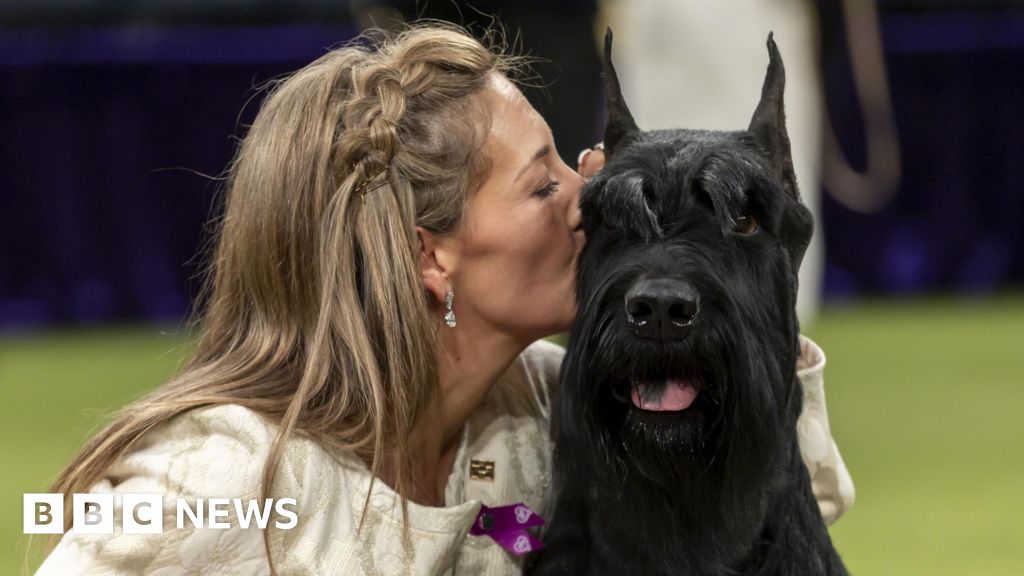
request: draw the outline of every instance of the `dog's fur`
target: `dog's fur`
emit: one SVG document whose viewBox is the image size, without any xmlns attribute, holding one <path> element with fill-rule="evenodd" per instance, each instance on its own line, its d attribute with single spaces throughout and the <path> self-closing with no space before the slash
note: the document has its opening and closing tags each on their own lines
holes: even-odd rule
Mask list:
<svg viewBox="0 0 1024 576">
<path fill-rule="evenodd" d="M 641 132 L 623 100 L 611 60 L 611 31 L 604 47 L 609 118 L 605 136 L 607 164 L 585 187 L 581 202 L 587 242 L 578 264 L 578 310 L 562 372 L 554 462 L 553 513 L 545 533 L 546 549 L 533 553 L 525 563 L 525 574 L 704 575 L 797 575 L 846 574 L 823 523 L 798 446 L 796 426 L 802 405 L 802 391 L 795 372 L 799 348 L 795 305 L 798 269 L 813 229 L 810 212 L 801 203 L 793 172 L 783 110 L 784 68 L 771 35 L 768 39 L 769 63 L 760 101 L 747 130 L 732 132 L 677 130 Z M 665 279 L 683 286 L 696 314 L 683 331 L 642 333 L 623 301 L 640 280 Z M 630 403 L 630 382 L 664 382 L 668 375 L 693 383 L 699 394 L 690 408 L 677 412 L 648 412 Z"/>
</svg>

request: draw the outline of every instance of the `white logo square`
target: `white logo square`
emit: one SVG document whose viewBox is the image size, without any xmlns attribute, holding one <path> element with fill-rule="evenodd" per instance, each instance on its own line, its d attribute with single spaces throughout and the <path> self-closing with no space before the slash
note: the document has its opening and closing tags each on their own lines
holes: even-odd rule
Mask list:
<svg viewBox="0 0 1024 576">
<path fill-rule="evenodd" d="M 64 501 L 63 494 L 49 494 L 29 493 L 23 495 L 23 534 L 61 534 L 64 530 L 64 520 L 63 507 Z"/>
<path fill-rule="evenodd" d="M 157 534 L 163 532 L 163 498 L 161 494 L 138 494 L 126 493 L 121 496 L 122 508 L 122 526 L 124 534 Z"/>
<path fill-rule="evenodd" d="M 72 532 L 79 534 L 112 534 L 114 530 L 114 494 L 97 494 L 87 493 L 85 494 L 73 494 L 73 517 Z"/>
</svg>

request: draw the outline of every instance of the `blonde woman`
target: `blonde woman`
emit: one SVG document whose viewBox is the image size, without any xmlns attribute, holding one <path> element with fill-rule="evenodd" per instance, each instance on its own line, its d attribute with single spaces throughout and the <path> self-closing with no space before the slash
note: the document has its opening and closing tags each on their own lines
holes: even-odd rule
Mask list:
<svg viewBox="0 0 1024 576">
<path fill-rule="evenodd" d="M 195 355 L 172 381 L 127 408 L 76 455 L 49 492 L 64 492 L 68 511 L 73 493 L 158 493 L 164 497 L 164 530 L 157 534 L 124 534 L 118 498 L 113 535 L 64 534 L 38 574 L 517 574 L 520 559 L 486 538 L 466 534 L 482 507 L 521 503 L 541 511 L 549 473 L 549 417 L 563 349 L 540 338 L 567 330 L 574 316 L 574 262 L 582 243 L 577 202 L 583 178 L 558 158 L 548 126 L 505 75 L 512 62 L 456 29 L 433 25 L 417 27 L 368 48 L 352 46 L 330 52 L 279 84 L 265 101 L 231 166 L 226 211 L 220 225 Z M 230 529 L 176 527 L 175 501 L 202 498 L 294 500 L 294 527 L 240 528 L 235 512 L 229 512 Z M 823 401 L 812 405 L 825 423 L 824 447 L 808 464 L 823 468 L 822 509 L 839 511 L 849 503 L 844 470 L 828 434 Z"/>
</svg>

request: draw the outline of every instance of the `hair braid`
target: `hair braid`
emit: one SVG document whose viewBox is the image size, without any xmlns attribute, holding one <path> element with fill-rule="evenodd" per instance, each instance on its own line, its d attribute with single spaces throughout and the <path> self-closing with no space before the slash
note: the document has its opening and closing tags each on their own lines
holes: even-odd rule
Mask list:
<svg viewBox="0 0 1024 576">
<path fill-rule="evenodd" d="M 352 71 L 352 98 L 346 103 L 342 118 L 343 131 L 340 135 L 338 157 L 343 168 L 349 168 L 357 178 L 356 184 L 376 175 L 388 165 L 399 147 L 398 126 L 405 111 L 405 97 L 401 89 L 400 74 L 384 61 L 380 53 L 367 58 L 372 61 Z"/>
</svg>

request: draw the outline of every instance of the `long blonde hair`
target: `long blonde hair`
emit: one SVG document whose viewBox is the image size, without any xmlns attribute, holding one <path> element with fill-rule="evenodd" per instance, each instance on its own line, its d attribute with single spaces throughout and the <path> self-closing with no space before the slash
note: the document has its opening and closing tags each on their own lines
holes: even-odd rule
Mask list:
<svg viewBox="0 0 1024 576">
<path fill-rule="evenodd" d="M 413 489 L 409 433 L 431 407 L 438 393 L 435 341 L 436 320 L 420 279 L 416 225 L 439 234 L 455 232 L 462 221 L 466 195 L 485 177 L 489 161 L 482 152 L 490 115 L 480 94 L 491 73 L 505 74 L 516 60 L 488 47 L 459 29 L 434 23 L 334 50 L 272 87 L 228 171 L 226 204 L 206 282 L 196 351 L 175 377 L 148 396 L 122 409 L 112 421 L 77 453 L 48 491 L 64 493 L 67 510 L 73 493 L 87 491 L 142 435 L 190 409 L 236 403 L 280 424 L 263 471 L 261 496 L 266 499 L 286 441 L 294 430 L 370 462 L 370 470 L 377 477 L 385 449 L 396 453 L 395 484 L 404 506 Z M 49 540 L 50 551 L 60 535 Z M 267 533 L 263 542 L 270 557 Z"/>
</svg>

